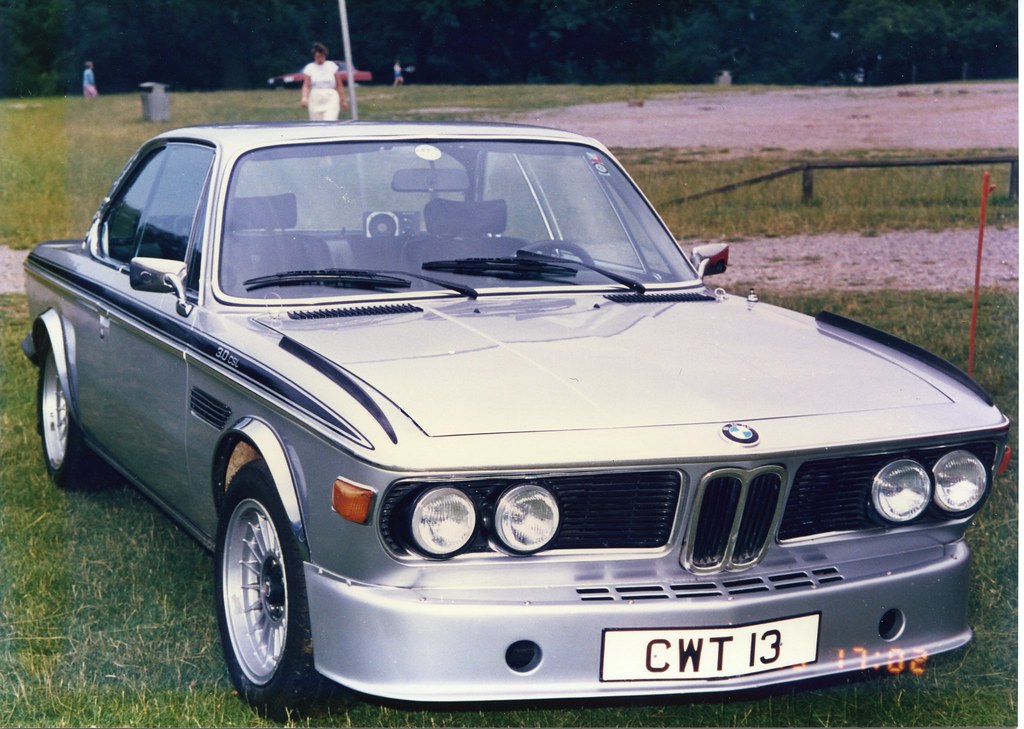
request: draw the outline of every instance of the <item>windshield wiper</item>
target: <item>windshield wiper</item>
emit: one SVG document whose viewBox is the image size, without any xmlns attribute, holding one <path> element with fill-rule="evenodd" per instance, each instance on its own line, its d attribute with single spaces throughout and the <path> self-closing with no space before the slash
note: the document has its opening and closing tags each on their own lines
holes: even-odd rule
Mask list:
<svg viewBox="0 0 1024 729">
<path fill-rule="evenodd" d="M 578 273 L 574 267 L 554 263 L 544 260 L 535 260 L 519 257 L 493 257 L 491 258 L 470 258 L 430 261 L 423 264 L 422 269 L 466 275 L 488 276 L 502 279 L 521 280 L 573 277 Z"/>
<path fill-rule="evenodd" d="M 243 282 L 248 291 L 272 286 L 313 285 L 373 289 L 390 288 L 411 288 L 411 281 L 395 276 L 367 271 L 340 269 L 324 269 L 322 270 L 300 270 L 283 272 L 249 279 Z"/>
<path fill-rule="evenodd" d="M 578 266 L 593 271 L 627 287 L 636 292 L 642 294 L 646 292 L 646 288 L 643 284 L 636 280 L 616 273 L 595 265 L 575 260 L 570 260 L 569 265 Z M 526 250 L 518 250 L 516 254 L 517 258 L 526 260 L 565 263 L 566 259 Z"/>
<path fill-rule="evenodd" d="M 418 279 L 449 289 L 470 298 L 474 299 L 478 298 L 478 294 L 477 290 L 469 286 L 429 276 L 405 271 L 387 271 L 381 273 L 393 273 Z"/>
</svg>

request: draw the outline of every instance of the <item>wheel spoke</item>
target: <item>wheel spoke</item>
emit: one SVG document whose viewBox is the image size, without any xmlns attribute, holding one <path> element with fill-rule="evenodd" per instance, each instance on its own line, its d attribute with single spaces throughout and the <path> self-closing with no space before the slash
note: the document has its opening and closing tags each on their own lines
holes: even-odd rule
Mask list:
<svg viewBox="0 0 1024 729">
<path fill-rule="evenodd" d="M 258 563 L 262 561 L 264 555 L 261 551 L 257 549 L 257 541 L 254 534 L 254 540 L 242 540 L 245 547 L 251 554 L 256 563 Z"/>
<path fill-rule="evenodd" d="M 253 562 L 244 560 L 240 560 L 239 565 L 244 568 L 249 570 L 253 573 L 258 577 L 261 573 L 260 570 Z M 258 587 L 255 589 L 259 589 Z"/>
</svg>

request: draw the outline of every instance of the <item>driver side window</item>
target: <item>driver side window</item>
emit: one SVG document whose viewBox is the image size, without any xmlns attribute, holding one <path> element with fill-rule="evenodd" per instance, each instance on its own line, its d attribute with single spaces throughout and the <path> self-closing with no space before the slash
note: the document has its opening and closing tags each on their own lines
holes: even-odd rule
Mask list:
<svg viewBox="0 0 1024 729">
<path fill-rule="evenodd" d="M 146 203 L 152 193 L 165 149 L 160 149 L 149 156 L 144 162 L 127 187 L 111 206 L 105 226 L 104 253 L 112 259 L 127 262 L 134 256 L 137 249 L 137 237 Z"/>
<path fill-rule="evenodd" d="M 140 168 L 112 204 L 105 223 L 104 253 L 112 259 L 125 262 L 136 256 L 163 258 L 183 261 L 205 183 L 213 158 L 213 149 L 187 144 L 171 144 L 154 152 L 142 162 Z"/>
</svg>

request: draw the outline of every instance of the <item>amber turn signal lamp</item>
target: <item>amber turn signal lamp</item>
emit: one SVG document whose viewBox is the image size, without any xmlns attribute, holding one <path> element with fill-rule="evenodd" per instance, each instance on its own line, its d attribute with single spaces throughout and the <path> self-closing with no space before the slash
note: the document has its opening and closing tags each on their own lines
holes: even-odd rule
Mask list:
<svg viewBox="0 0 1024 729">
<path fill-rule="evenodd" d="M 369 520 L 374 492 L 370 489 L 353 484 L 339 478 L 334 481 L 332 500 L 332 504 L 334 511 L 347 520 L 360 524 L 366 524 Z"/>
<path fill-rule="evenodd" d="M 997 474 L 1000 475 L 1009 467 L 1012 457 L 1012 448 L 1009 446 L 1005 446 L 1003 454 L 997 470 Z"/>
</svg>

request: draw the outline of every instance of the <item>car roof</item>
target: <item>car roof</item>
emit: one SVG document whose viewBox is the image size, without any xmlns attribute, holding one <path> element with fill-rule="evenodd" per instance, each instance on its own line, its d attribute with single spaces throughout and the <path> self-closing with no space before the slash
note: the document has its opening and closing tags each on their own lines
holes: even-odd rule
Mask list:
<svg viewBox="0 0 1024 729">
<path fill-rule="evenodd" d="M 334 122 L 292 122 L 233 123 L 186 127 L 168 131 L 155 138 L 161 140 L 189 140 L 206 142 L 230 151 L 235 151 L 282 144 L 326 141 L 464 139 L 468 138 L 582 143 L 602 148 L 601 144 L 595 140 L 567 131 L 531 125 L 479 122 L 378 122 L 356 121 Z"/>
</svg>

